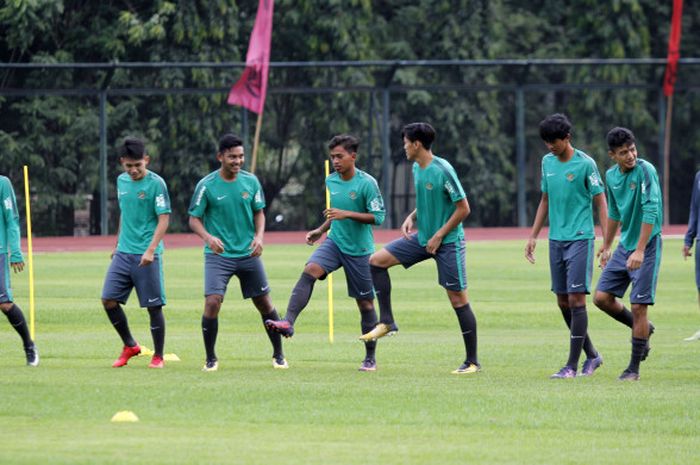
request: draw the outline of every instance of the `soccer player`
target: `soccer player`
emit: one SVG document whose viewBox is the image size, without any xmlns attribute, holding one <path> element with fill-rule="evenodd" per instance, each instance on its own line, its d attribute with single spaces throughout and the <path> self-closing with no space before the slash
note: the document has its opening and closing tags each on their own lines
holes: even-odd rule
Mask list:
<svg viewBox="0 0 700 465">
<path fill-rule="evenodd" d="M 121 306 L 127 301 L 132 289 L 136 288 L 140 306 L 148 310 L 150 321 L 150 329 L 154 345 L 154 353 L 148 368 L 164 368 L 163 353 L 165 334 L 165 321 L 162 308 L 166 303 L 163 279 L 163 238 L 168 227 L 171 209 L 169 196 L 166 184 L 160 176 L 147 169 L 150 160 L 143 141 L 137 138 L 127 137 L 119 148 L 120 162 L 124 171 L 117 179 L 117 190 L 120 213 L 118 241 L 111 255 L 111 262 L 107 272 L 102 293 L 102 303 L 109 319 L 122 340 L 124 346 L 121 354 L 112 367 L 126 366 L 130 358 L 139 354 L 142 350 L 131 334 L 126 316 Z"/>
<path fill-rule="evenodd" d="M 684 240 L 684 245 L 682 251 L 684 259 L 692 255 L 691 250 L 693 246 L 693 241 L 697 240 L 695 259 L 695 270 L 696 286 L 698 290 L 698 302 L 700 306 L 700 253 L 697 252 L 700 245 L 700 239 L 698 239 L 700 234 L 700 171 L 698 171 L 695 176 L 691 198 L 688 228 Z M 700 339 L 700 329 L 691 336 L 685 339 L 687 341 L 692 341 Z"/>
<path fill-rule="evenodd" d="M 590 293 L 593 264 L 595 235 L 592 204 L 596 205 L 603 234 L 607 219 L 607 207 L 600 175 L 594 160 L 586 154 L 571 145 L 571 124 L 567 117 L 561 114 L 552 114 L 539 123 L 540 136 L 549 151 L 543 158 L 541 164 L 541 188 L 542 194 L 525 252 L 526 259 L 534 264 L 536 241 L 548 215 L 549 218 L 549 254 L 552 289 L 564 320 L 570 331 L 569 357 L 566 364 L 556 373 L 552 375 L 552 379 L 574 378 L 577 374 L 579 361 L 582 350 L 587 354 L 581 372 L 581 376 L 590 376 L 603 362 L 602 356 L 597 352 L 588 335 L 588 320 L 586 306 L 586 295 Z"/>
<path fill-rule="evenodd" d="M 375 340 L 398 330 L 395 324 L 391 304 L 391 284 L 388 268 L 401 264 L 406 268 L 428 259 L 435 259 L 437 266 L 439 284 L 445 288 L 450 302 L 456 313 L 462 333 L 467 357 L 463 364 L 451 373 L 458 374 L 477 373 L 481 368 L 477 356 L 477 322 L 468 299 L 465 260 L 465 243 L 462 222 L 470 213 L 470 207 L 455 171 L 448 161 L 433 154 L 431 147 L 435 137 L 435 131 L 429 123 L 419 122 L 406 125 L 403 129 L 402 136 L 407 159 L 413 162 L 413 173 L 416 196 L 416 209 L 407 216 L 401 227 L 402 237 L 391 242 L 370 257 L 370 267 L 380 309 L 380 321 L 374 329 L 362 336 L 361 340 Z M 413 233 L 414 225 L 417 225 L 418 233 Z"/>
<path fill-rule="evenodd" d="M 215 347 L 218 330 L 218 316 L 229 281 L 234 274 L 238 277 L 244 299 L 251 298 L 263 321 L 280 319 L 269 295 L 270 289 L 261 258 L 265 225 L 264 207 L 265 201 L 262 187 L 256 176 L 242 169 L 244 161 L 244 148 L 241 138 L 229 133 L 220 138 L 217 156 L 220 168 L 201 179 L 197 185 L 189 207 L 189 226 L 205 242 L 204 253 L 205 258 L 204 285 L 205 304 L 201 323 L 206 354 L 206 359 L 203 371 L 217 371 L 218 365 Z M 273 367 L 283 369 L 289 368 L 282 350 L 281 336 L 273 330 L 266 330 L 273 347 Z"/>
<path fill-rule="evenodd" d="M 375 179 L 355 166 L 359 141 L 352 135 L 343 134 L 334 136 L 328 143 L 329 155 L 335 171 L 326 178 L 325 182 L 330 194 L 331 207 L 323 212 L 326 218 L 322 225 L 306 234 L 306 242 L 310 245 L 317 241 L 324 233 L 330 230 L 325 241 L 313 252 L 292 292 L 284 320 L 267 320 L 265 326 L 289 338 L 294 334 L 294 322 L 309 302 L 316 280 L 323 279 L 330 273 L 343 266 L 345 272 L 349 296 L 355 298 L 360 312 L 362 335 L 375 327 L 377 319 L 373 301 L 374 293 L 368 258 L 374 250 L 372 225 L 381 225 L 386 215 L 382 197 Z M 360 367 L 359 371 L 376 371 L 376 361 L 375 357 L 376 341 L 365 341 L 365 358 Z"/>
<path fill-rule="evenodd" d="M 10 285 L 10 267 L 16 273 L 24 270 L 24 261 L 20 246 L 19 214 L 17 208 L 15 193 L 10 181 L 7 177 L 0 175 L 0 194 L 2 213 L 0 217 L 0 308 L 19 335 L 22 339 L 26 358 L 27 366 L 39 366 L 39 355 L 36 347 L 30 336 L 28 327 L 21 309 L 14 302 Z"/>
<path fill-rule="evenodd" d="M 600 276 L 593 303 L 616 320 L 632 328 L 632 350 L 629 364 L 619 377 L 620 380 L 635 381 L 639 379 L 640 362 L 646 359 L 650 349 L 648 340 L 655 327 L 648 321 L 647 310 L 649 305 L 653 305 L 662 251 L 661 226 L 663 212 L 660 186 L 655 168 L 648 162 L 638 158 L 634 135 L 628 128 L 617 127 L 610 130 L 607 136 L 609 155 L 616 164 L 606 172 L 606 195 L 609 208 L 608 223 L 605 231 L 604 242 L 598 254 L 603 271 Z M 624 295 L 631 282 L 630 296 L 631 312 L 617 299 Z M 620 242 L 611 257 L 610 248 L 620 224 L 621 228 Z"/>
</svg>

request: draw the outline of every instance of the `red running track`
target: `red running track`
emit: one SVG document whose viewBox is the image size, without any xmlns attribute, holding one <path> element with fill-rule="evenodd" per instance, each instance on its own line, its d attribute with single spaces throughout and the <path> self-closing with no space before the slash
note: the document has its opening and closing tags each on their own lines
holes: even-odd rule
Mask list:
<svg viewBox="0 0 700 465">
<path fill-rule="evenodd" d="M 33 248 L 35 252 L 55 252 L 111 250 L 116 245 L 116 236 L 96 236 L 76 237 L 64 236 L 62 237 L 35 237 L 33 241 Z M 507 240 L 526 240 L 529 234 L 530 228 L 504 227 L 506 228 L 465 228 L 466 241 Z M 284 232 L 265 232 L 265 244 L 303 244 L 306 231 L 286 231 Z M 179 234 L 166 234 L 165 243 L 166 248 L 178 248 L 203 246 L 202 241 L 194 234 L 177 233 Z M 396 230 L 375 229 L 374 234 L 377 244 L 384 244 L 400 236 L 400 232 Z M 686 233 L 687 225 L 672 225 L 664 227 L 663 234 L 667 237 L 680 237 Z M 546 239 L 547 233 L 546 227 L 540 234 L 540 239 Z M 22 239 L 22 250 L 27 250 L 26 239 Z"/>
</svg>

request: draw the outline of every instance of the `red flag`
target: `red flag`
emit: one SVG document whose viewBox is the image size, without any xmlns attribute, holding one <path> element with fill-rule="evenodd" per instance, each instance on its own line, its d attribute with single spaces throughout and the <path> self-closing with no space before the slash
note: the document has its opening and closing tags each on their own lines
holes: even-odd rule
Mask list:
<svg viewBox="0 0 700 465">
<path fill-rule="evenodd" d="M 239 105 L 245 107 L 254 112 L 260 114 L 263 110 L 266 96 L 270 56 L 270 50 L 272 30 L 274 0 L 260 0 L 246 58 L 246 68 L 238 81 L 231 89 L 227 101 L 231 105 Z"/>
<path fill-rule="evenodd" d="M 671 27 L 669 38 L 667 65 L 664 78 L 663 91 L 665 96 L 669 96 L 673 94 L 677 75 L 678 61 L 680 57 L 681 24 L 683 0 L 673 0 L 673 7 Z"/>
</svg>

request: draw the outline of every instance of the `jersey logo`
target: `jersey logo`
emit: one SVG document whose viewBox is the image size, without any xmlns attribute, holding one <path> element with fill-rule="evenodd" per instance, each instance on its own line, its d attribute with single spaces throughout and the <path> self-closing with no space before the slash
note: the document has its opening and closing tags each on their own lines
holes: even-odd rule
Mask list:
<svg viewBox="0 0 700 465">
<path fill-rule="evenodd" d="M 243 199 L 247 199 L 251 196 L 250 195 L 247 191 L 243 191 L 241 194 L 241 195 Z"/>
<path fill-rule="evenodd" d="M 159 208 L 165 208 L 165 198 L 163 194 L 161 194 L 156 197 L 156 206 Z"/>
<path fill-rule="evenodd" d="M 572 173 L 567 173 L 566 175 L 566 179 L 570 182 L 571 182 L 575 179 L 575 175 Z"/>
<path fill-rule="evenodd" d="M 4 199 L 4 206 L 6 210 L 13 210 L 12 200 L 11 197 L 8 197 Z"/>
<path fill-rule="evenodd" d="M 425 188 L 428 190 L 432 190 L 433 189 L 433 185 L 429 182 L 425 184 Z"/>
<path fill-rule="evenodd" d="M 629 185 L 629 189 L 631 190 L 635 190 L 637 186 L 635 182 L 631 182 Z"/>
<path fill-rule="evenodd" d="M 351 191 L 349 194 L 349 197 L 353 200 L 355 200 L 357 197 L 357 195 L 355 191 Z"/>
<path fill-rule="evenodd" d="M 254 201 L 257 203 L 263 202 L 262 201 L 262 193 L 261 191 L 257 191 L 254 197 Z"/>
<path fill-rule="evenodd" d="M 380 199 L 378 198 L 374 198 L 370 203 L 370 211 L 380 211 L 382 208 L 382 203 Z"/>
<path fill-rule="evenodd" d="M 146 198 L 146 194 L 145 191 L 139 191 L 137 195 L 138 198 L 143 200 L 144 199 Z"/>
<path fill-rule="evenodd" d="M 600 182 L 600 181 L 597 175 L 595 174 L 591 174 L 589 177 L 590 184 L 593 186 L 599 186 Z"/>
</svg>

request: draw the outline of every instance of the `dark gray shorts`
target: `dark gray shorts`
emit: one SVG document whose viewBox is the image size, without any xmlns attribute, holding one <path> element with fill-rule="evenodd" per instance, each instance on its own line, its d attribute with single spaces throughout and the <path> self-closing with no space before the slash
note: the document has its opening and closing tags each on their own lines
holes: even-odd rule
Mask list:
<svg viewBox="0 0 700 465">
<path fill-rule="evenodd" d="M 626 266 L 627 259 L 632 253 L 619 245 L 604 269 L 599 279 L 597 290 L 620 297 L 624 296 L 628 286 L 632 284 L 630 295 L 630 303 L 637 304 L 653 305 L 655 300 L 655 293 L 658 277 L 659 268 L 662 254 L 662 246 L 661 233 L 650 240 L 645 249 L 644 259 L 641 267 L 632 271 L 628 270 Z"/>
<path fill-rule="evenodd" d="M 698 291 L 699 293 L 700 291 L 700 255 L 698 252 L 700 245 L 700 240 L 697 240 L 695 246 L 695 272 L 696 284 Z"/>
<path fill-rule="evenodd" d="M 594 257 L 594 239 L 586 239 L 588 240 L 566 241 L 549 240 L 549 255 L 552 286 L 551 291 L 557 294 L 566 294 L 581 293 L 590 294 Z"/>
<path fill-rule="evenodd" d="M 162 265 L 162 257 L 154 254 L 154 261 L 149 265 L 143 267 L 139 266 L 142 255 L 116 252 L 113 257 L 106 275 L 102 293 L 102 299 L 109 300 L 114 300 L 122 304 L 126 303 L 133 288 L 135 287 L 139 299 L 139 303 L 142 308 L 161 306 L 166 304 L 164 289 Z"/>
<path fill-rule="evenodd" d="M 384 247 L 390 253 L 406 268 L 428 259 L 434 259 L 437 264 L 439 284 L 446 289 L 454 291 L 460 291 L 467 288 L 467 283 L 465 259 L 465 240 L 440 245 L 435 255 L 430 255 L 418 241 L 417 234 L 412 234 L 408 240 L 402 237 L 391 242 Z"/>
<path fill-rule="evenodd" d="M 369 259 L 370 255 L 354 256 L 344 254 L 332 240 L 327 238 L 312 254 L 307 263 L 317 263 L 327 274 L 336 270 L 342 266 L 344 269 L 349 296 L 356 299 L 370 300 L 374 298 L 374 293 L 369 264 Z"/>
<path fill-rule="evenodd" d="M 13 302 L 13 300 L 10 282 L 10 275 L 9 258 L 5 253 L 0 256 L 0 303 L 8 303 Z"/>
<path fill-rule="evenodd" d="M 270 289 L 261 258 L 252 256 L 239 258 L 230 258 L 211 253 L 205 253 L 205 268 L 204 273 L 205 287 L 204 291 L 205 297 L 211 295 L 225 295 L 228 283 L 235 274 L 238 278 L 242 294 L 245 299 L 268 294 Z"/>
</svg>

